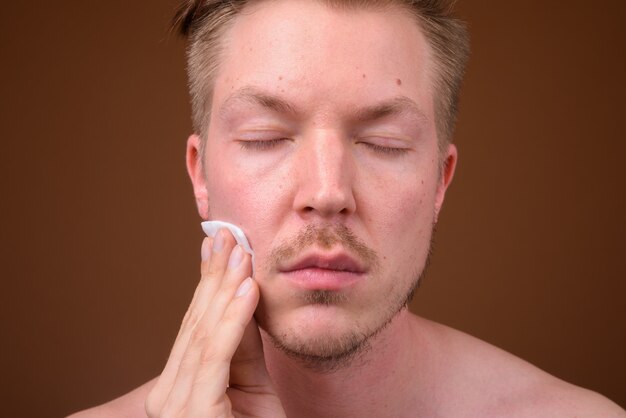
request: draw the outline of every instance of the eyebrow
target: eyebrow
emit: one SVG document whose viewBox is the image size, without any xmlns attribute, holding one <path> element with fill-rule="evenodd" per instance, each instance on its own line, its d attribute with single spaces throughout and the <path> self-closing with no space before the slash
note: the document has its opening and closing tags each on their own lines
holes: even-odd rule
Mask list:
<svg viewBox="0 0 626 418">
<path fill-rule="evenodd" d="M 399 96 L 391 99 L 386 100 L 371 106 L 362 107 L 350 112 L 349 117 L 354 120 L 360 122 L 369 122 L 378 120 L 391 116 L 406 114 L 414 118 L 419 122 L 424 122 L 428 120 L 425 114 L 420 108 L 417 103 L 408 97 L 404 96 Z M 279 97 L 261 90 L 253 86 L 247 86 L 236 91 L 228 97 L 220 108 L 219 113 L 222 118 L 225 117 L 229 109 L 238 102 L 246 102 L 255 105 L 280 113 L 285 113 L 295 115 L 299 114 L 298 109 L 287 101 Z"/>
<path fill-rule="evenodd" d="M 424 122 L 428 120 L 425 114 L 415 101 L 405 96 L 399 96 L 374 105 L 358 109 L 353 114 L 353 118 L 360 122 L 366 122 L 379 120 L 389 116 L 394 116 L 403 114 L 407 114 L 415 118 L 420 122 Z"/>
<path fill-rule="evenodd" d="M 245 102 L 263 107 L 279 113 L 288 113 L 294 115 L 298 113 L 294 106 L 279 97 L 266 93 L 255 87 L 249 86 L 240 89 L 231 94 L 224 102 L 219 111 L 219 115 L 223 118 L 231 107 L 238 102 Z"/>
</svg>

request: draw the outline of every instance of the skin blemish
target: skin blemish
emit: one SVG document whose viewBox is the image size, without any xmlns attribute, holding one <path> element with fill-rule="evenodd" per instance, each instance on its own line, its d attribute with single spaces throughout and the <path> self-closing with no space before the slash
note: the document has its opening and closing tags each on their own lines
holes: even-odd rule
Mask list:
<svg viewBox="0 0 626 418">
<path fill-rule="evenodd" d="M 283 80 L 283 76 L 279 76 L 279 78 L 278 79 L 282 81 Z"/>
<path fill-rule="evenodd" d="M 366 74 L 362 74 L 362 78 L 366 78 Z"/>
<path fill-rule="evenodd" d="M 402 85 L 402 83 L 401 79 L 396 79 L 396 83 L 398 86 Z"/>
</svg>

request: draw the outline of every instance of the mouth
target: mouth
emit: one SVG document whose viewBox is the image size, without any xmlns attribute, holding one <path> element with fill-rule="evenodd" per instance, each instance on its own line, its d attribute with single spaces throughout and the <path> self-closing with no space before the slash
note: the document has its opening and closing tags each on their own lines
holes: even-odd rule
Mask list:
<svg viewBox="0 0 626 418">
<path fill-rule="evenodd" d="M 305 290 L 342 290 L 355 285 L 366 275 L 367 269 L 357 260 L 344 252 L 338 252 L 334 253 L 315 253 L 309 254 L 287 263 L 287 264 L 279 269 L 279 273 L 285 277 L 292 285 Z"/>
</svg>

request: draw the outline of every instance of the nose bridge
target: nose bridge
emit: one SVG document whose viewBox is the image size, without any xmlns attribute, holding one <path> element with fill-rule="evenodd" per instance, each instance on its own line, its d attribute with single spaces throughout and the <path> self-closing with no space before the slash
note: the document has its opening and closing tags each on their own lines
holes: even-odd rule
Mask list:
<svg viewBox="0 0 626 418">
<path fill-rule="evenodd" d="M 317 185 L 320 191 L 327 190 L 340 189 L 342 183 L 346 176 L 345 145 L 340 135 L 332 131 L 319 129 L 312 134 L 312 145 L 311 162 L 313 166 L 314 173 L 311 173 L 319 184 Z"/>
<path fill-rule="evenodd" d="M 354 210 L 355 203 L 352 188 L 352 165 L 350 160 L 349 145 L 341 133 L 330 129 L 314 129 L 305 139 L 304 154 L 302 158 L 304 168 L 300 182 L 299 198 L 297 205 L 300 210 L 313 211 L 325 216 L 330 216 L 340 213 L 346 214 Z"/>
</svg>

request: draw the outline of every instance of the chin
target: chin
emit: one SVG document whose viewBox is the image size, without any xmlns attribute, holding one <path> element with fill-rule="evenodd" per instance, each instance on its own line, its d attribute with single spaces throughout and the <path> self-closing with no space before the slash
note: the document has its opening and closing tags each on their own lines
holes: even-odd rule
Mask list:
<svg viewBox="0 0 626 418">
<path fill-rule="evenodd" d="M 256 314 L 256 319 L 263 332 L 265 341 L 274 346 L 278 351 L 299 362 L 306 367 L 324 372 L 337 370 L 350 364 L 368 350 L 376 335 L 383 331 L 405 307 L 419 280 L 420 274 L 405 274 L 397 274 L 405 280 L 396 280 L 383 276 L 372 278 L 368 283 L 392 283 L 387 287 L 368 287 L 366 282 L 360 287 L 345 291 L 319 290 L 294 290 L 288 287 L 267 285 L 273 280 L 260 280 L 261 290 L 261 298 Z"/>
<path fill-rule="evenodd" d="M 369 348 L 369 340 L 384 328 L 392 318 L 387 318 L 383 321 L 381 316 L 358 320 L 358 315 L 348 312 L 344 307 L 329 305 L 307 305 L 294 310 L 283 316 L 280 321 L 264 321 L 262 317 L 257 319 L 267 338 L 274 347 L 289 357 L 298 361 L 307 368 L 322 372 L 328 372 L 335 371 L 350 364 Z"/>
</svg>

